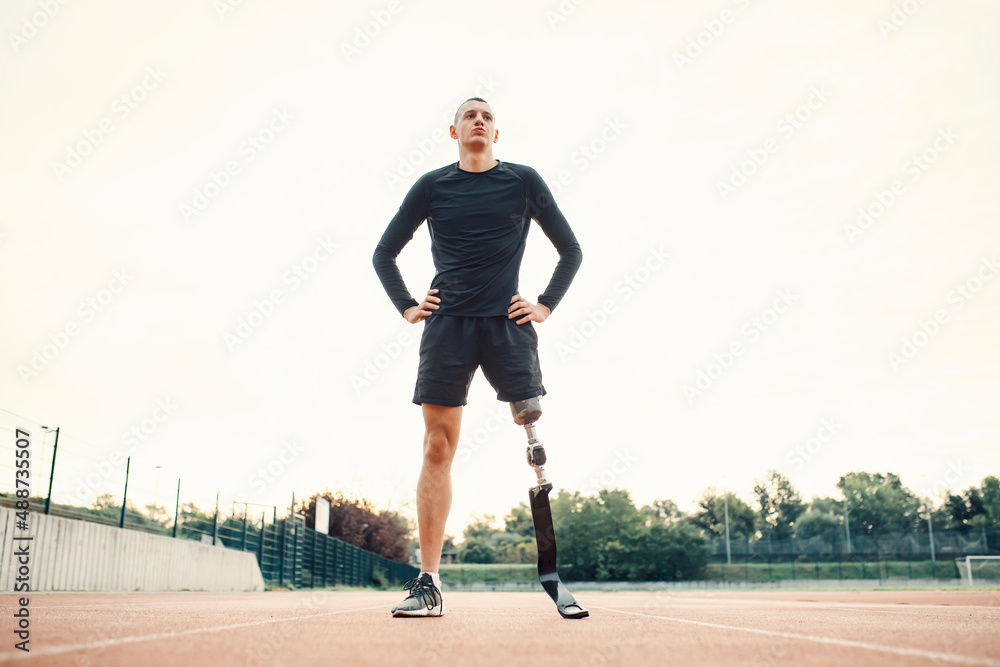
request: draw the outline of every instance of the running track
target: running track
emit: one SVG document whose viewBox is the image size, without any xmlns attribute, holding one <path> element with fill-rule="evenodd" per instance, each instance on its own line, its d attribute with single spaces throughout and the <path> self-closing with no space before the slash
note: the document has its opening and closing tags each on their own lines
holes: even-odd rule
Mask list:
<svg viewBox="0 0 1000 667">
<path fill-rule="evenodd" d="M 68 593 L 30 595 L 30 654 L 13 650 L 12 595 L 5 596 L 0 665 L 103 667 L 122 665 L 145 667 L 364 665 L 397 666 L 524 665 L 550 667 L 561 665 L 631 665 L 850 666 L 885 665 L 918 666 L 977 665 L 1000 667 L 1000 591 L 733 592 L 577 593 L 577 598 L 591 610 L 591 618 L 574 621 L 562 620 L 545 594 L 445 592 L 446 617 L 429 619 L 392 619 L 387 608 L 401 597 L 395 592 L 320 592 L 245 594 L 170 593 L 100 594 Z"/>
</svg>

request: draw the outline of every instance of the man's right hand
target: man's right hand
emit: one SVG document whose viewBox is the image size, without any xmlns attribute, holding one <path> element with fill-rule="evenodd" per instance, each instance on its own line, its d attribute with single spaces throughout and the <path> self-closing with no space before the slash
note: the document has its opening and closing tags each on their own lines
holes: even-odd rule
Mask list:
<svg viewBox="0 0 1000 667">
<path fill-rule="evenodd" d="M 431 315 L 433 310 L 439 309 L 440 298 L 436 296 L 432 296 L 440 290 L 434 289 L 430 289 L 423 302 L 418 306 L 413 306 L 405 310 L 403 314 L 404 318 L 409 322 L 415 324 L 421 321 L 426 317 Z"/>
</svg>

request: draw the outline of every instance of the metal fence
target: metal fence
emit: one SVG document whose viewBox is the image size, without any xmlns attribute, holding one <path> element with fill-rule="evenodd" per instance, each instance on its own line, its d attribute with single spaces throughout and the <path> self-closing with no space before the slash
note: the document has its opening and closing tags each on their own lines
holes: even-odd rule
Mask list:
<svg viewBox="0 0 1000 667">
<path fill-rule="evenodd" d="M 301 514 L 279 518 L 279 511 L 290 513 L 289 506 L 265 505 L 249 501 L 255 495 L 232 493 L 227 497 L 182 483 L 181 470 L 174 470 L 131 455 L 122 449 L 94 444 L 0 408 L 0 429 L 11 437 L 0 437 L 0 506 L 14 507 L 16 500 L 27 500 L 31 511 L 195 541 L 255 553 L 265 581 L 272 585 L 290 587 L 344 585 L 396 585 L 416 576 L 420 570 L 408 564 L 393 562 L 374 553 L 306 528 Z M 31 488 L 29 498 L 16 497 L 14 438 L 21 431 L 31 431 Z M 282 459 L 273 454 L 260 465 L 274 475 Z"/>
<path fill-rule="evenodd" d="M 395 562 L 369 551 L 306 527 L 305 516 L 298 514 L 270 521 L 267 513 L 262 513 L 259 523 L 251 523 L 245 512 L 242 517 L 228 517 L 225 524 L 204 525 L 204 521 L 196 525 L 185 525 L 178 539 L 191 539 L 226 548 L 252 552 L 256 555 L 264 580 L 273 586 L 293 588 L 341 586 L 398 586 L 419 574 L 419 569 L 406 563 Z M 73 509 L 52 505 L 49 514 L 118 526 L 118 521 L 109 517 L 81 514 Z M 169 529 L 162 527 L 153 531 L 149 525 L 130 526 L 125 524 L 124 528 L 169 535 Z M 29 511 L 44 513 L 45 499 L 30 498 Z M 0 493 L 0 506 L 14 507 L 15 498 Z"/>
<path fill-rule="evenodd" d="M 842 529 L 834 529 L 807 539 L 769 540 L 765 538 L 752 540 L 734 538 L 729 541 L 728 550 L 732 558 L 742 562 L 792 562 L 796 561 L 825 562 L 873 562 L 883 560 L 916 561 L 950 561 L 968 555 L 1000 555 L 1000 530 L 982 528 L 965 531 L 895 532 L 876 535 L 852 535 L 848 541 Z M 723 537 L 710 542 L 710 560 L 723 563 L 727 558 L 727 543 Z"/>
<path fill-rule="evenodd" d="M 848 539 L 845 530 L 837 528 L 807 539 L 759 540 L 731 539 L 728 545 L 723 537 L 710 542 L 709 562 L 700 578 L 719 581 L 752 583 L 785 580 L 857 580 L 956 579 L 960 576 L 954 559 L 970 555 L 1000 555 L 1000 531 L 982 528 L 965 531 L 897 532 L 878 535 L 853 535 Z"/>
<path fill-rule="evenodd" d="M 379 555 L 306 527 L 304 515 L 295 515 L 263 527 L 257 538 L 257 553 L 264 579 L 277 585 L 294 588 L 307 587 L 391 585 L 397 586 L 419 574 L 418 568 L 405 563 L 394 562 Z"/>
</svg>

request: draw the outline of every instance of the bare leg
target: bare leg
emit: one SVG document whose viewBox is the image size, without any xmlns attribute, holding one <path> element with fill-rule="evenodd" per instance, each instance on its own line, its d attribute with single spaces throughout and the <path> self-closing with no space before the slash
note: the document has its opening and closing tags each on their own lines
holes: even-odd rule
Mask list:
<svg viewBox="0 0 1000 667">
<path fill-rule="evenodd" d="M 451 467 L 457 448 L 463 407 L 450 407 L 422 404 L 425 426 L 425 433 L 423 445 L 423 464 L 417 487 L 417 507 L 419 538 L 421 553 L 421 571 L 435 573 L 439 571 L 445 528 L 452 500 Z"/>
</svg>

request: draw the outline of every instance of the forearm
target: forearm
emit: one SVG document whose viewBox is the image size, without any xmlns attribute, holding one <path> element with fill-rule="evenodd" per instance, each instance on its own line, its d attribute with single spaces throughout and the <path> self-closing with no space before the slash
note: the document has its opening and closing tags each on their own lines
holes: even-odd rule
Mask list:
<svg viewBox="0 0 1000 667">
<path fill-rule="evenodd" d="M 373 266 L 383 287 L 393 304 L 402 315 L 406 309 L 419 304 L 411 295 L 405 284 L 396 262 L 396 255 L 384 246 L 378 244 L 373 256 Z"/>
<path fill-rule="evenodd" d="M 551 278 L 543 293 L 538 298 L 537 302 L 547 307 L 551 313 L 565 295 L 570 285 L 582 263 L 582 249 L 575 239 L 559 249 L 559 259 Z"/>
</svg>

